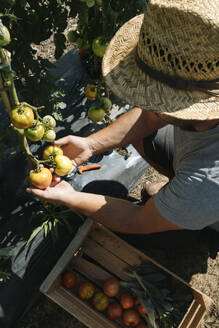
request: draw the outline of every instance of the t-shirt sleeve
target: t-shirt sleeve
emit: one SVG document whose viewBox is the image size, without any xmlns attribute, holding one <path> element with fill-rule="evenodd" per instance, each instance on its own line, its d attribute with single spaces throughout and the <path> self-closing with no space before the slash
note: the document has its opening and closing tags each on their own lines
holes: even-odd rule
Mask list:
<svg viewBox="0 0 219 328">
<path fill-rule="evenodd" d="M 166 219 L 184 229 L 193 230 L 200 230 L 216 222 L 218 222 L 219 218 L 217 209 L 215 207 L 215 195 L 211 195 L 211 183 L 204 183 L 205 177 L 194 177 L 196 178 L 182 176 L 178 176 L 173 178 L 171 182 L 164 186 L 155 196 L 154 202 L 157 209 Z"/>
</svg>

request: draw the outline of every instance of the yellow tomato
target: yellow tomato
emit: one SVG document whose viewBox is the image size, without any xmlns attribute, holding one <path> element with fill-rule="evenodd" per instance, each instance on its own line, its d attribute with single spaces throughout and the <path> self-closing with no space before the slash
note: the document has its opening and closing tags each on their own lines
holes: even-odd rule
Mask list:
<svg viewBox="0 0 219 328">
<path fill-rule="evenodd" d="M 31 170 L 29 174 L 29 180 L 31 184 L 32 185 L 37 188 L 40 189 L 45 189 L 50 186 L 50 185 L 52 181 L 52 174 L 50 170 L 44 167 L 42 167 L 37 171 Z"/>
<path fill-rule="evenodd" d="M 58 155 L 54 157 L 54 162 L 56 166 L 54 170 L 57 175 L 60 176 L 64 176 L 70 173 L 72 169 L 73 165 L 72 166 L 72 161 L 66 156 L 62 155 Z"/>
</svg>

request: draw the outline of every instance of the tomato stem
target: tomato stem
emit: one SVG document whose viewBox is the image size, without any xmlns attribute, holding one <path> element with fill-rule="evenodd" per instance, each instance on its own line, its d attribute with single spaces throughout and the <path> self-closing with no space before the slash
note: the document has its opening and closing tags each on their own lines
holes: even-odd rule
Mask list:
<svg viewBox="0 0 219 328">
<path fill-rule="evenodd" d="M 5 91 L 1 93 L 3 101 L 9 113 L 10 113 L 11 109 L 19 105 L 19 102 L 17 94 L 14 83 L 14 74 L 11 67 L 10 53 L 4 49 L 0 47 L 0 62 L 4 65 L 5 63 L 5 67 L 1 69 L 0 78 L 1 76 L 0 87 L 2 88 L 6 87 L 6 91 Z"/>
</svg>

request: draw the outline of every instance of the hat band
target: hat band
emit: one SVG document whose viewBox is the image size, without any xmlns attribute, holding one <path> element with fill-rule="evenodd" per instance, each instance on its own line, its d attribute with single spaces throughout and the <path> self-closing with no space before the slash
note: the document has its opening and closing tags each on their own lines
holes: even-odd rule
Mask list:
<svg viewBox="0 0 219 328">
<path fill-rule="evenodd" d="M 164 83 L 173 88 L 178 89 L 190 91 L 200 91 L 212 96 L 217 97 L 219 97 L 219 93 L 211 91 L 212 90 L 219 90 L 219 79 L 212 80 L 208 81 L 205 81 L 185 80 L 176 76 L 171 76 L 169 75 L 156 70 L 150 67 L 139 57 L 137 47 L 136 48 L 135 57 L 137 65 L 141 70 L 152 78 L 162 83 Z"/>
</svg>

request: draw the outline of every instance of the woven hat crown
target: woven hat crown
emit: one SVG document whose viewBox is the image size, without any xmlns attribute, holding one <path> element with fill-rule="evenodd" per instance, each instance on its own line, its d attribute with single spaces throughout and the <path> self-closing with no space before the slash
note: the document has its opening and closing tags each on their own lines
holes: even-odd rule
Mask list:
<svg viewBox="0 0 219 328">
<path fill-rule="evenodd" d="M 151 67 L 169 75 L 176 75 L 185 79 L 204 80 L 212 80 L 218 78 L 219 72 L 219 63 L 218 59 L 219 49 L 219 17 L 217 1 L 213 0 L 151 0 L 148 5 L 141 28 L 138 44 L 138 54 L 142 61 Z"/>
</svg>

